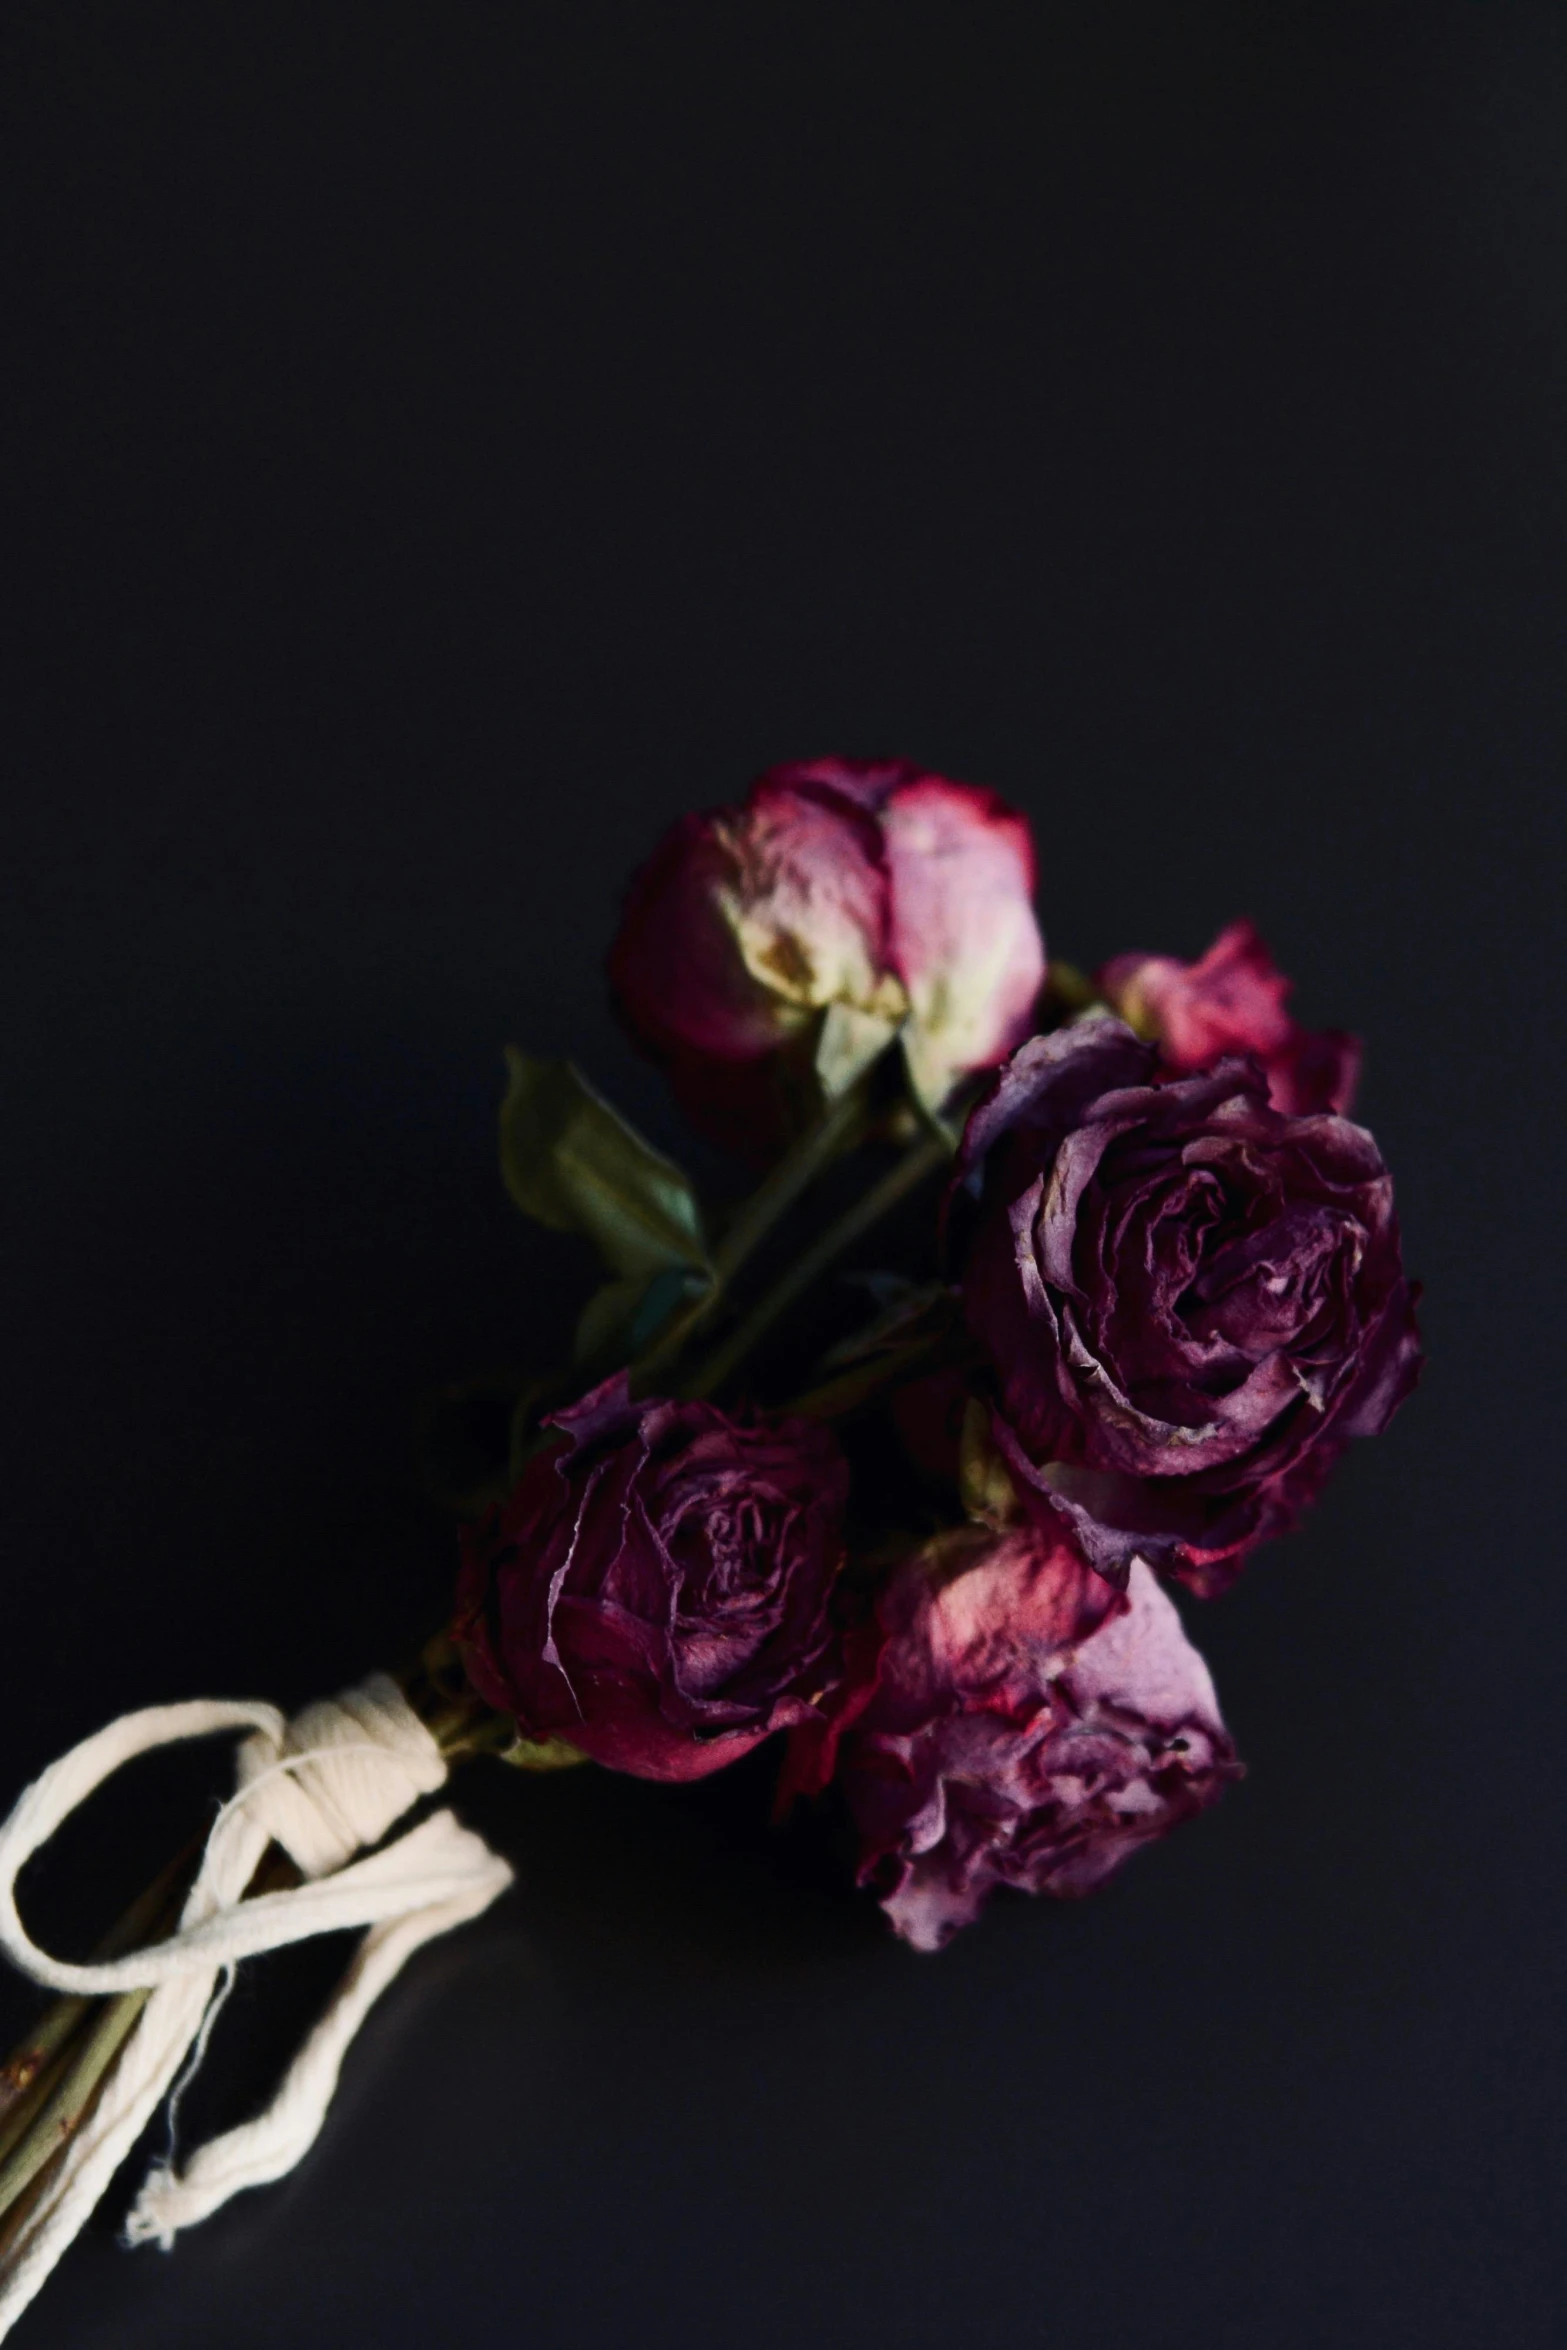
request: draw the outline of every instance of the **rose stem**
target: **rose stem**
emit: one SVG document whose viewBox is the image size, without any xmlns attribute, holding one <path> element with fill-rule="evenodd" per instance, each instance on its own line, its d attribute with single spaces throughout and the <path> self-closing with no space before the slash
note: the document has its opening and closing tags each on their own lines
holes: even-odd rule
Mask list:
<svg viewBox="0 0 1567 2350">
<path fill-rule="evenodd" d="M 900 1350 L 890 1349 L 850 1368 L 786 1401 L 778 1409 L 791 1416 L 826 1420 L 846 1416 L 889 1386 L 900 1384 L 940 1365 L 962 1360 L 967 1342 L 943 1333 L 918 1341 Z"/>
<path fill-rule="evenodd" d="M 85 2002 L 95 2011 L 90 2027 L 40 2113 L 35 2116 L 20 2141 L 0 2165 L 0 2213 L 5 2213 L 54 2153 L 66 2144 L 89 2110 L 101 2082 L 151 1993 L 147 1986 Z M 246 1894 L 277 1891 L 300 1883 L 298 1868 L 278 1848 L 271 1847 L 258 1865 Z M 149 1939 L 156 1939 L 175 1926 L 184 1888 L 173 1883 L 163 1908 L 148 1920 Z M 170 1881 L 176 1872 L 166 1869 L 163 1880 Z"/>
<path fill-rule="evenodd" d="M 779 1161 L 736 1212 L 713 1256 L 719 1282 L 729 1281 L 772 1226 L 826 1167 L 858 1139 L 866 1116 L 869 1087 L 868 1070 L 832 1102 L 816 1125 Z"/>
<path fill-rule="evenodd" d="M 721 1301 L 739 1270 L 778 1220 L 823 1171 L 861 1139 L 868 1123 L 872 1075 L 880 1056 L 829 1105 L 822 1116 L 779 1161 L 739 1207 L 713 1254 L 714 1279 L 696 1300 L 676 1318 L 630 1370 L 638 1391 L 669 1365 Z"/>
<path fill-rule="evenodd" d="M 952 1148 L 944 1136 L 927 1132 L 916 1141 L 884 1176 L 804 1251 L 683 1387 L 683 1394 L 695 1398 L 710 1396 L 724 1384 L 745 1357 L 835 1260 L 950 1158 Z"/>
<path fill-rule="evenodd" d="M 61 2081 L 21 2141 L 0 2167 L 0 2212 L 7 2210 L 56 2151 L 64 2146 L 80 2123 L 103 2077 L 150 1996 L 150 1989 L 141 1988 L 107 1999 Z"/>
<path fill-rule="evenodd" d="M 0 2213 L 7 2212 L 47 2161 L 68 2142 L 91 2106 L 99 2086 L 151 1993 L 147 1986 L 83 2001 L 91 2016 L 43 2103 L 0 2165 Z M 99 1956 L 116 1956 L 119 1950 L 158 1939 L 176 1926 L 197 1849 L 193 1847 L 170 1865 L 113 1930 Z M 299 1881 L 298 1871 L 275 1847 L 262 1858 L 249 1891 L 273 1890 Z"/>
<path fill-rule="evenodd" d="M 0 2220 L 0 2276 L 4 2271 L 21 2229 L 40 2196 L 49 2173 L 55 2166 L 64 2149 L 64 2141 L 41 2167 L 39 2173 Z"/>
<path fill-rule="evenodd" d="M 91 1995 L 73 1994 L 54 2001 L 0 2068 L 0 2160 L 21 2140 L 64 2069 L 72 2046 L 80 2037 L 101 2002 Z M 114 1958 L 163 1930 L 195 1862 L 197 1849 L 193 1843 L 137 1898 L 92 1952 L 95 1961 Z"/>
</svg>

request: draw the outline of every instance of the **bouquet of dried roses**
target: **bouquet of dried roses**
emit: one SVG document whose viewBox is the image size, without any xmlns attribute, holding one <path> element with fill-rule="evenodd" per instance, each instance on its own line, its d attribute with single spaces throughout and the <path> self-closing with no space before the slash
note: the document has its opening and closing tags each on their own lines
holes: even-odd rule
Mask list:
<svg viewBox="0 0 1567 2350">
<path fill-rule="evenodd" d="M 129 1715 L 46 1771 L 0 1830 L 0 1943 L 62 1997 L 0 2074 L 0 2331 L 27 2302 L 167 2089 L 196 2060 L 239 1957 L 335 1926 L 368 1929 L 345 1983 L 266 2114 L 148 2177 L 128 2232 L 166 2242 L 242 2186 L 280 2175 L 314 2137 L 357 2021 L 412 1948 L 493 1900 L 511 1872 L 443 1809 L 388 1842 L 390 1827 L 475 1753 L 541 1773 L 591 1762 L 658 1780 L 696 1779 L 779 1737 L 779 1805 L 837 1790 L 857 1832 L 860 1874 L 905 1942 L 934 1951 L 1000 1886 L 1075 1897 L 1216 1797 L 1239 1768 L 1206 1670 L 1169 1592 L 1220 1593 L 1260 1542 L 1292 1525 L 1350 1439 L 1380 1431 L 1417 1378 L 1419 1349 L 1387 1169 L 1350 1110 L 1359 1052 L 1349 1035 L 1300 1029 L 1261 939 L 1237 922 L 1196 962 L 1123 954 L 1091 978 L 1044 955 L 1027 822 L 990 793 L 895 763 L 826 760 L 774 769 L 738 805 L 683 819 L 632 883 L 609 964 L 616 1005 L 700 1134 L 749 1166 L 752 1188 L 716 1206 L 567 1065 L 512 1053 L 500 1123 L 503 1177 L 523 1213 L 592 1244 L 601 1266 L 566 1366 L 455 1391 L 430 1414 L 424 1450 L 461 1519 L 455 1611 L 415 1667 L 285 1721 L 267 1705 L 202 1702 Z M 28 1940 L 13 1897 L 21 1862 L 118 1762 L 157 1743 L 242 1727 L 237 1792 L 203 1846 L 175 1863 L 88 1966 L 50 1959 Z"/>
</svg>

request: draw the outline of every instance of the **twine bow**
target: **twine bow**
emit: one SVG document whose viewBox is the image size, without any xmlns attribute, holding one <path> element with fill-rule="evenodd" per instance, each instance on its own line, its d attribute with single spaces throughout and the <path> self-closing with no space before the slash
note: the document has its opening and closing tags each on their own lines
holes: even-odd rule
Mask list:
<svg viewBox="0 0 1567 2350">
<path fill-rule="evenodd" d="M 199 2064 L 212 2018 L 239 1959 L 341 1928 L 368 1927 L 347 1972 L 264 2113 L 202 2145 L 178 2172 L 164 2162 L 151 2169 L 127 2223 L 128 2240 L 165 2246 L 240 2190 L 284 2176 L 315 2140 L 335 2088 L 343 2054 L 376 1999 L 420 1945 L 479 1914 L 513 1881 L 511 1867 L 445 1809 L 364 1860 L 353 1860 L 419 1798 L 445 1783 L 447 1763 L 393 1680 L 376 1674 L 356 1689 L 306 1708 L 292 1723 L 266 1702 L 201 1700 L 131 1712 L 71 1749 L 24 1792 L 0 1832 L 0 1947 L 32 1979 L 60 1991 L 107 1995 L 145 1987 L 152 1992 L 98 2098 L 19 2231 L 0 2277 L 0 2339 L 5 2336 L 87 2220 L 116 2169 L 187 2062 Z M 216 1819 L 175 1932 L 162 1942 L 103 1963 L 76 1965 L 55 1959 L 32 1943 L 16 1909 L 15 1883 L 22 1866 L 91 1792 L 129 1759 L 160 1747 L 238 1727 L 252 1732 L 237 1753 L 237 1790 Z M 307 1880 L 295 1889 L 242 1898 L 269 1843 L 282 1845 Z"/>
</svg>

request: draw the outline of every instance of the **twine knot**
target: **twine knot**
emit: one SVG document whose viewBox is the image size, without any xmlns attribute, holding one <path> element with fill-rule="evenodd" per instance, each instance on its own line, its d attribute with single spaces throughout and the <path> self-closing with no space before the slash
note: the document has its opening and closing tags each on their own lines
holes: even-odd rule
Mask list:
<svg viewBox="0 0 1567 2350">
<path fill-rule="evenodd" d="M 199 2064 L 216 2007 L 240 1958 L 343 1927 L 368 1927 L 343 1980 L 264 2113 L 200 2147 L 178 2172 L 168 2162 L 152 2168 L 126 2225 L 129 2241 L 171 2245 L 179 2229 L 198 2223 L 242 2188 L 275 2179 L 292 2169 L 320 2131 L 346 2049 L 374 2001 L 420 1945 L 485 1910 L 513 1879 L 508 1865 L 447 1810 L 436 1811 L 404 1835 L 357 1861 L 415 1801 L 443 1785 L 448 1769 L 433 1738 L 390 1678 L 376 1674 L 357 1688 L 307 1707 L 292 1723 L 264 1702 L 200 1700 L 128 1714 L 69 1751 L 25 1791 L 0 1831 L 0 1945 L 24 1973 L 56 1990 L 97 1995 L 145 1989 L 151 1993 L 102 2090 L 14 2241 L 0 2276 L 0 2337 L 7 2333 L 82 2226 L 164 2094 Z M 104 1963 L 77 1965 L 55 1959 L 31 1942 L 17 1912 L 14 1887 L 21 1868 L 78 1804 L 127 1760 L 158 1747 L 236 1727 L 250 1732 L 236 1759 L 236 1792 L 217 1815 L 175 1933 L 162 1942 Z M 276 1841 L 307 1880 L 290 1890 L 243 1898 L 263 1854 Z"/>
</svg>

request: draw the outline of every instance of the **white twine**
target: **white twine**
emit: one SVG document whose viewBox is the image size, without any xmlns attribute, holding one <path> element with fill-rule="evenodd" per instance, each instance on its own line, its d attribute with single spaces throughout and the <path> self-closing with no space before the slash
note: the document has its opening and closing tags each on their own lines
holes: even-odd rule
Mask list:
<svg viewBox="0 0 1567 2350">
<path fill-rule="evenodd" d="M 170 2247 L 178 2230 L 201 2221 L 240 2189 L 278 2179 L 296 2164 L 320 2131 L 345 2051 L 374 2002 L 420 1945 L 482 1912 L 512 1881 L 511 1867 L 444 1809 L 366 1859 L 354 1862 L 417 1798 L 442 1786 L 448 1771 L 435 1741 L 391 1679 L 376 1674 L 358 1688 L 307 1708 L 291 1723 L 265 1702 L 200 1700 L 130 1713 L 79 1744 L 27 1788 L 0 1832 L 0 1947 L 33 1979 L 59 1991 L 104 1994 L 149 1987 L 151 1994 L 98 2095 L 0 2269 L 0 2340 L 6 2335 L 79 2231 L 189 2056 L 182 2085 L 201 2058 L 213 2007 L 241 1958 L 343 1927 L 369 1927 L 326 2012 L 309 2035 L 266 2112 L 200 2147 L 177 2173 L 168 2161 L 151 2169 L 127 2223 L 127 2239 Z M 161 1943 L 100 1964 L 70 1965 L 36 1948 L 18 1917 L 14 1884 L 23 1865 L 82 1801 L 128 1759 L 159 1747 L 237 1727 L 252 1732 L 237 1754 L 237 1793 L 217 1815 L 175 1933 Z M 307 1878 L 297 1889 L 243 1899 L 260 1857 L 275 1840 Z"/>
</svg>

